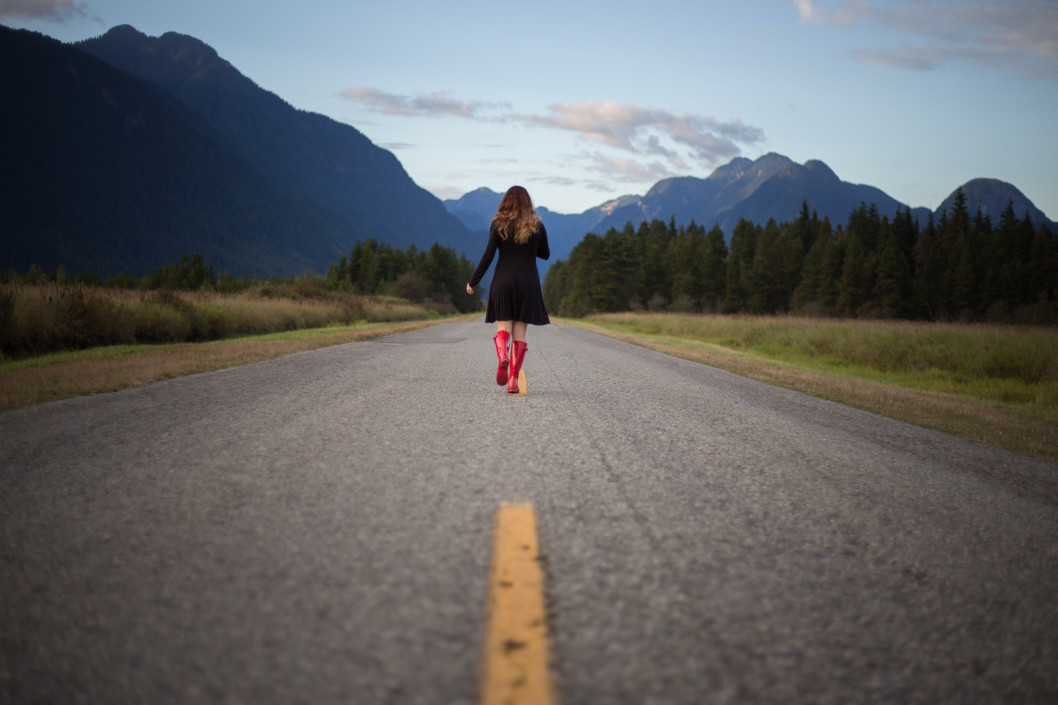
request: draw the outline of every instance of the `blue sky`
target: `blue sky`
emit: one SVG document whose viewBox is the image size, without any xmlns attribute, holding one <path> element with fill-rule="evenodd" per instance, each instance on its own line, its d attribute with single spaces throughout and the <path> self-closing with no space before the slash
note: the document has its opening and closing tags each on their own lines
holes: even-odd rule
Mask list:
<svg viewBox="0 0 1058 705">
<path fill-rule="evenodd" d="M 202 39 L 256 83 L 296 106 L 355 126 L 377 145 L 393 150 L 415 182 L 446 199 L 485 185 L 500 192 L 516 182 L 527 187 L 537 203 L 559 212 L 579 212 L 624 194 L 642 194 L 661 178 L 680 175 L 705 176 L 738 155 L 753 159 L 773 151 L 799 162 L 820 158 L 848 182 L 872 184 L 911 206 L 935 207 L 956 187 L 977 176 L 1012 182 L 1052 219 L 1058 219 L 1058 0 L 997 1 L 993 0 L 750 0 L 716 2 L 681 0 L 512 3 L 408 0 L 272 2 L 268 0 L 0 0 L 0 22 L 71 41 L 97 36 L 113 26 L 127 23 L 154 37 L 170 30 Z"/>
</svg>

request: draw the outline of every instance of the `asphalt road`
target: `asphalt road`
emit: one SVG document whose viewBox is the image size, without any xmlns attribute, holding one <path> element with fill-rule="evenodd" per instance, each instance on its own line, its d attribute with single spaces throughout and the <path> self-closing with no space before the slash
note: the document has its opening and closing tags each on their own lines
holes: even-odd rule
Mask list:
<svg viewBox="0 0 1058 705">
<path fill-rule="evenodd" d="M 45 404 L 0 415 L 0 703 L 474 703 L 477 687 L 493 515 L 502 501 L 532 501 L 548 573 L 555 678 L 562 703 L 1058 703 L 1058 467 L 880 417 L 565 327 L 531 328 L 526 362 L 529 396 L 513 398 L 495 384 L 491 328 L 478 320 L 294 355 L 270 362 L 162 382 L 118 393 Z"/>
</svg>

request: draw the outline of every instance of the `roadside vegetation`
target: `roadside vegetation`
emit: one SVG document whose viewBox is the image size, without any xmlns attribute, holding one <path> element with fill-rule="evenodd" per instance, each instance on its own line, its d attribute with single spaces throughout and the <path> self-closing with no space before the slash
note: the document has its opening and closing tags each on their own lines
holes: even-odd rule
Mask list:
<svg viewBox="0 0 1058 705">
<path fill-rule="evenodd" d="M 898 210 L 891 221 L 873 206 L 861 205 L 842 226 L 817 217 L 805 201 L 796 220 L 780 223 L 770 220 L 762 226 L 742 219 L 727 236 L 717 225 L 710 230 L 694 222 L 684 225 L 657 220 L 585 236 L 565 260 L 553 263 L 544 281 L 544 296 L 549 312 L 566 317 L 629 311 L 773 315 L 790 313 L 817 317 L 1058 325 L 1058 238 L 1046 224 L 1035 225 L 1028 216 L 1018 219 L 1010 202 L 995 222 L 986 212 L 969 213 L 963 192 L 959 190 L 949 211 L 922 223 L 908 210 Z"/>
<path fill-rule="evenodd" d="M 349 256 L 342 256 L 325 276 L 311 275 L 290 279 L 257 279 L 218 273 L 198 255 L 185 257 L 146 276 L 113 275 L 105 279 L 87 271 L 73 275 L 60 266 L 47 273 L 35 266 L 24 273 L 0 270 L 0 410 L 56 399 L 113 391 L 161 379 L 267 360 L 285 354 L 417 329 L 481 310 L 481 298 L 467 296 L 464 287 L 473 265 L 447 248 L 435 246 L 425 251 L 397 249 L 371 241 L 356 244 Z"/>
<path fill-rule="evenodd" d="M 101 346 L 213 341 L 241 335 L 254 335 L 361 323 L 410 321 L 477 311 L 483 307 L 479 297 L 468 297 L 463 289 L 473 270 L 472 263 L 439 245 L 420 252 L 413 247 L 403 250 L 369 241 L 357 244 L 348 257 L 343 255 L 325 276 L 313 275 L 292 279 L 257 279 L 219 274 L 197 254 L 157 269 L 154 274 L 136 278 L 122 274 L 104 279 L 91 273 L 68 274 L 61 265 L 47 275 L 36 266 L 21 275 L 11 271 L 0 273 L 0 361 Z"/>
<path fill-rule="evenodd" d="M 582 326 L 673 355 L 918 424 L 1058 463 L 1058 329 L 1045 327 L 891 321 L 838 320 L 787 316 L 741 316 L 622 313 L 598 315 L 564 323 Z"/>
<path fill-rule="evenodd" d="M 151 291 L 108 289 L 76 284 L 0 284 L 0 351 L 5 359 L 10 360 L 56 352 L 117 345 L 202 342 L 244 335 L 256 335 L 339 325 L 428 319 L 456 313 L 453 307 L 434 302 L 413 302 L 389 296 L 370 296 L 322 289 L 309 283 L 293 282 L 278 284 L 260 284 L 238 293 L 163 290 Z"/>
</svg>

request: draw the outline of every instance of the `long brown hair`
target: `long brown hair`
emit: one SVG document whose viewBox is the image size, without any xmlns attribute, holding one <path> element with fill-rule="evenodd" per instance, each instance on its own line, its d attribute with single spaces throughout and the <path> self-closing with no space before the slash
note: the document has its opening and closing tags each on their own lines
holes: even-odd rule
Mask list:
<svg viewBox="0 0 1058 705">
<path fill-rule="evenodd" d="M 518 244 L 526 244 L 540 223 L 531 199 L 526 189 L 520 186 L 512 186 L 508 190 L 501 201 L 492 222 L 497 226 L 499 236 L 503 239 L 513 236 L 514 242 Z"/>
</svg>

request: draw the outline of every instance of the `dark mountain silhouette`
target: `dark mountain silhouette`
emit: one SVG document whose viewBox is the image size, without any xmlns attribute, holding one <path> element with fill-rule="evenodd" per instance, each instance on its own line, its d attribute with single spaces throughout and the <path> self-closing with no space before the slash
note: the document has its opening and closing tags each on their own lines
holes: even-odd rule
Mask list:
<svg viewBox="0 0 1058 705">
<path fill-rule="evenodd" d="M 0 266 L 24 271 L 33 263 L 49 270 L 63 263 L 72 271 L 91 270 L 101 274 L 145 274 L 188 253 L 199 252 L 219 267 L 235 273 L 294 274 L 325 268 L 346 248 L 339 229 L 306 200 L 274 185 L 201 117 L 162 90 L 85 53 L 37 33 L 0 27 L 0 135 Z"/>
<path fill-rule="evenodd" d="M 484 187 L 467 193 L 458 199 L 446 200 L 444 204 L 447 210 L 454 215 L 470 230 L 478 233 L 487 232 L 492 218 L 496 211 L 503 195 Z"/>
<path fill-rule="evenodd" d="M 880 215 L 892 219 L 898 209 L 909 208 L 875 187 L 844 182 L 823 161 L 811 160 L 801 165 L 782 155 L 771 153 L 754 160 L 740 157 L 717 169 L 708 178 L 678 177 L 657 182 L 644 196 L 625 196 L 575 215 L 558 214 L 538 206 L 538 211 L 552 239 L 552 260 L 564 259 L 588 231 L 603 234 L 611 228 L 622 229 L 628 221 L 637 227 L 643 221 L 675 219 L 676 224 L 688 224 L 693 221 L 708 228 L 719 224 L 728 241 L 735 226 L 742 217 L 761 226 L 773 218 L 778 222 L 796 220 L 804 200 L 821 218 L 828 217 L 835 226 L 846 224 L 850 214 L 862 204 L 875 205 Z M 1019 191 L 1009 184 L 992 179 L 976 179 L 962 186 L 970 214 L 976 213 L 978 206 L 996 222 L 1010 200 L 1019 218 L 1029 213 L 1034 223 L 1055 225 Z M 446 207 L 470 227 L 489 221 L 503 195 L 485 189 L 478 189 L 459 198 L 445 201 Z M 910 208 L 912 215 L 924 225 L 933 211 L 924 207 Z M 954 193 L 934 213 L 949 209 Z"/>
<path fill-rule="evenodd" d="M 480 247 L 477 239 L 454 217 L 448 213 L 440 200 L 414 183 L 393 154 L 374 145 L 356 129 L 318 114 L 296 110 L 277 96 L 261 88 L 198 39 L 174 33 L 152 38 L 129 26 L 119 26 L 100 37 L 79 43 L 75 46 L 131 74 L 159 85 L 201 115 L 251 162 L 283 188 L 315 202 L 328 219 L 345 231 L 344 249 L 350 249 L 355 241 L 370 238 L 403 247 L 413 244 L 424 249 L 436 242 L 468 253 Z"/>
<path fill-rule="evenodd" d="M 601 224 L 603 228 L 622 227 L 629 219 L 636 223 L 658 219 L 666 221 L 674 217 L 678 224 L 686 224 L 693 220 L 708 227 L 718 222 L 718 215 L 744 201 L 779 172 L 793 164 L 787 157 L 769 153 L 755 161 L 740 157 L 719 168 L 708 178 L 680 177 L 663 180 L 654 185 L 644 197 L 618 208 Z M 725 228 L 728 233 L 733 227 Z"/>
<path fill-rule="evenodd" d="M 880 214 L 892 218 L 901 204 L 877 188 L 843 182 L 824 162 L 812 160 L 800 165 L 784 156 L 772 153 L 753 161 L 739 157 L 704 179 L 685 177 L 664 180 L 655 185 L 642 199 L 617 210 L 597 226 L 603 230 L 624 225 L 630 219 L 636 224 L 644 220 L 668 220 L 674 216 L 678 225 L 695 222 L 708 228 L 718 224 L 728 237 L 741 218 L 763 225 L 772 217 L 778 222 L 796 219 L 804 200 L 821 217 L 828 217 L 835 223 L 845 222 L 849 214 L 863 203 L 876 205 Z M 923 209 L 916 214 L 924 216 L 930 211 Z"/>
<path fill-rule="evenodd" d="M 972 217 L 979 211 L 990 218 L 993 224 L 998 224 L 1001 215 L 1005 210 L 1008 204 L 1012 205 L 1015 215 L 1020 219 L 1028 215 L 1034 224 L 1038 225 L 1046 223 L 1050 225 L 1051 229 L 1058 233 L 1058 224 L 1051 221 L 1019 190 L 1011 184 L 996 179 L 978 178 L 970 181 L 960 187 L 966 200 L 967 211 Z M 950 214 L 958 189 L 955 190 L 940 205 L 934 213 L 938 220 L 942 213 Z"/>
<path fill-rule="evenodd" d="M 795 220 L 804 200 L 822 217 L 829 216 L 834 223 L 843 223 L 861 203 L 875 203 L 881 214 L 892 218 L 899 204 L 879 189 L 842 182 L 822 161 L 810 161 L 801 166 L 784 156 L 772 153 L 755 160 L 736 158 L 706 178 L 680 177 L 663 180 L 654 185 L 645 196 L 624 196 L 576 215 L 556 214 L 540 206 L 538 210 L 552 241 L 552 260 L 564 259 L 587 232 L 602 234 L 612 228 L 621 229 L 630 221 L 635 226 L 644 221 L 675 219 L 676 224 L 688 224 L 692 221 L 710 228 L 718 223 L 728 239 L 739 219 L 743 218 L 762 225 L 773 217 L 778 222 Z M 468 225 L 490 219 L 503 195 L 485 189 L 478 189 L 458 199 L 445 201 L 446 207 Z M 930 213 L 926 208 L 914 212 L 924 218 Z"/>
<path fill-rule="evenodd" d="M 844 182 L 822 161 L 811 160 L 802 165 L 791 163 L 779 170 L 744 199 L 717 214 L 718 222 L 725 232 L 730 232 L 741 218 L 765 224 L 770 217 L 779 222 L 795 220 L 804 200 L 822 217 L 827 215 L 834 224 L 845 223 L 852 212 L 862 204 L 874 204 L 881 215 L 886 216 L 891 220 L 899 209 L 903 210 L 907 207 L 875 187 Z M 913 216 L 924 218 L 929 214 L 928 209 L 912 209 Z"/>
</svg>

